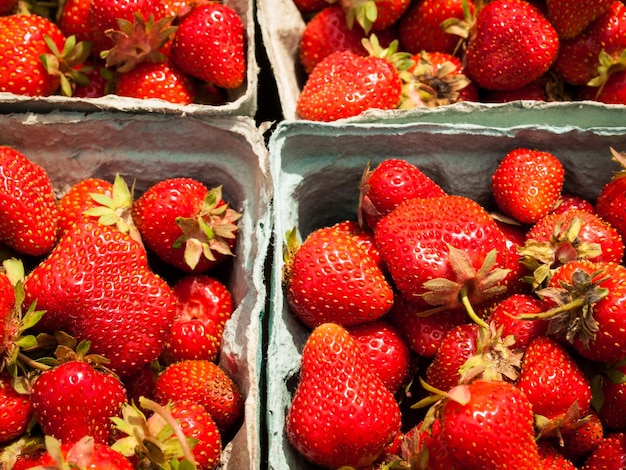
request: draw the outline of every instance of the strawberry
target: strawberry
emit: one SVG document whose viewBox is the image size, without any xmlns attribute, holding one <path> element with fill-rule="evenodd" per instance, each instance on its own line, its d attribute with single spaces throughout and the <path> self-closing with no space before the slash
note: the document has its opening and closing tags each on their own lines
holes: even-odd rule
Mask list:
<svg viewBox="0 0 626 470">
<path fill-rule="evenodd" d="M 393 292 L 378 264 L 354 236 L 330 226 L 314 230 L 300 245 L 294 240 L 295 232 L 288 238 L 285 250 L 286 263 L 283 281 L 286 291 L 286 299 L 292 311 L 300 321 L 311 329 L 323 323 L 331 321 L 346 326 L 360 324 L 380 318 L 388 311 L 393 302 Z"/>
<path fill-rule="evenodd" d="M 245 79 L 246 67 L 245 49 L 246 45 L 244 23 L 233 8 L 216 2 L 210 2 L 195 6 L 180 22 L 172 40 L 170 55 L 171 62 L 185 73 L 222 88 L 233 89 L 242 85 Z"/>
<path fill-rule="evenodd" d="M 355 21 L 362 27 L 366 34 L 381 31 L 391 27 L 396 24 L 405 12 L 410 4 L 410 0 L 339 0 L 339 2 L 346 12 L 348 26 L 352 28 Z"/>
<path fill-rule="evenodd" d="M 345 327 L 362 350 L 366 360 L 370 363 L 370 367 L 379 377 L 387 389 L 393 393 L 397 392 L 401 386 L 405 385 L 410 375 L 411 357 L 411 351 L 398 329 L 384 320 L 378 320 L 355 326 Z"/>
<path fill-rule="evenodd" d="M 451 454 L 468 468 L 495 469 L 510 468 L 534 470 L 540 468 L 537 445 L 534 438 L 532 405 L 521 390 L 514 385 L 500 380 L 477 380 L 467 385 L 460 385 L 451 390 L 443 404 L 441 414 L 443 439 Z"/>
<path fill-rule="evenodd" d="M 468 74 L 479 86 L 491 90 L 503 90 L 520 88 L 543 75 L 550 68 L 556 57 L 559 45 L 559 38 L 553 27 L 537 8 L 523 0 L 494 0 L 485 5 L 477 14 L 476 22 L 471 31 L 466 53 Z"/>
<path fill-rule="evenodd" d="M 540 300 L 533 295 L 516 293 L 509 296 L 497 303 L 491 311 L 489 321 L 494 323 L 497 328 L 502 328 L 502 337 L 513 336 L 515 339 L 514 347 L 525 350 L 531 341 L 546 334 L 548 326 L 546 322 L 540 319 L 532 320 L 523 320 L 518 318 L 519 313 L 542 313 L 542 304 Z"/>
<path fill-rule="evenodd" d="M 575 2 L 568 0 L 546 0 L 548 12 L 547 16 L 557 32 L 560 38 L 565 39 L 574 38 L 584 31 L 586 27 L 598 17 L 605 12 L 613 0 L 579 0 Z"/>
<path fill-rule="evenodd" d="M 541 469 L 546 470 L 576 470 L 574 464 L 561 453 L 560 449 L 545 440 L 539 440 L 537 444 L 540 458 Z"/>
<path fill-rule="evenodd" d="M 84 219 L 86 211 L 98 205 L 92 195 L 94 193 L 101 194 L 110 198 L 113 193 L 113 184 L 108 181 L 97 178 L 88 178 L 78 182 L 68 189 L 64 195 L 60 198 L 58 203 L 59 211 L 59 229 L 63 233 L 70 229 L 72 225 Z"/>
<path fill-rule="evenodd" d="M 0 146 L 0 183 L 3 188 L 0 198 L 0 241 L 18 252 L 33 256 L 41 256 L 50 252 L 57 240 L 58 224 L 58 212 L 57 203 L 50 178 L 46 170 L 19 151 L 13 148 L 5 146 Z"/>
<path fill-rule="evenodd" d="M 533 412 L 537 417 L 538 427 L 545 436 L 555 432 L 557 428 L 570 428 L 588 412 L 591 401 L 591 387 L 582 370 L 567 350 L 554 339 L 546 336 L 541 336 L 532 340 L 525 351 L 519 377 L 516 384 L 525 394 L 532 405 Z"/>
<path fill-rule="evenodd" d="M 214 268 L 228 258 L 233 256 L 232 250 L 236 243 L 237 228 L 236 221 L 242 216 L 231 208 L 223 198 L 221 186 L 209 190 L 201 181 L 181 177 L 162 180 L 152 186 L 133 203 L 132 216 L 146 246 L 155 253 L 160 260 L 184 272 L 202 273 Z"/>
<path fill-rule="evenodd" d="M 118 74 L 116 89 L 116 95 L 142 99 L 160 99 L 169 102 L 184 105 L 192 103 L 195 97 L 194 84 L 191 78 L 167 62 L 142 62 L 129 71 Z"/>
<path fill-rule="evenodd" d="M 376 39 L 373 46 L 369 46 L 370 55 L 364 57 L 349 51 L 338 51 L 329 55 L 317 64 L 308 77 L 297 101 L 297 112 L 301 118 L 316 121 L 333 121 L 358 115 L 364 111 L 373 108 L 387 110 L 396 108 L 400 102 L 402 86 L 398 71 L 406 67 L 406 55 L 396 55 L 397 41 L 393 41 L 387 48 L 381 50 Z M 376 76 L 376 81 L 370 78 Z M 399 64 L 397 69 L 394 62 Z"/>
<path fill-rule="evenodd" d="M 5 15 L 13 14 L 18 3 L 18 0 L 2 0 L 0 3 L 0 15 L 4 16 Z"/>
<path fill-rule="evenodd" d="M 610 431 L 617 431 L 626 428 L 626 365 L 621 361 L 613 366 L 609 366 L 600 377 L 599 386 L 601 400 L 594 404 L 598 410 L 598 416 L 604 428 Z"/>
<path fill-rule="evenodd" d="M 596 210 L 593 203 L 586 199 L 575 195 L 562 193 L 555 204 L 555 205 L 550 212 L 563 213 L 571 209 L 580 210 L 595 214 Z"/>
<path fill-rule="evenodd" d="M 10 15 L 0 17 L 0 66 L 3 71 L 0 77 L 0 92 L 8 92 L 20 95 L 41 96 L 47 96 L 56 92 L 60 85 L 60 79 L 48 73 L 40 58 L 44 54 L 49 54 L 51 50 L 43 37 L 48 36 L 52 42 L 59 50 L 63 49 L 65 37 L 56 24 L 44 17 L 34 14 Z"/>
<path fill-rule="evenodd" d="M 461 297 L 467 297 L 469 304 L 478 305 L 505 289 L 501 283 L 507 274 L 508 253 L 502 232 L 482 206 L 468 197 L 450 195 L 423 199 L 415 198 L 406 200 L 378 222 L 375 231 L 375 239 L 396 287 L 405 295 L 434 308 L 454 308 L 463 306 Z"/>
<path fill-rule="evenodd" d="M 86 69 L 79 69 L 83 72 L 85 79 L 84 83 L 76 83 L 73 89 L 72 96 L 78 98 L 95 98 L 102 97 L 108 94 L 113 93 L 115 76 L 113 71 L 106 69 L 99 61 L 87 60 L 84 63 Z"/>
<path fill-rule="evenodd" d="M 367 251 L 370 256 L 383 271 L 385 269 L 383 261 L 377 246 L 376 245 L 374 235 L 372 231 L 355 221 L 350 220 L 346 220 L 335 224 L 334 223 L 333 228 L 338 231 L 342 231 L 355 238 L 357 243 L 361 245 Z"/>
<path fill-rule="evenodd" d="M 66 37 L 74 35 L 78 41 L 91 41 L 93 35 L 90 17 L 90 11 L 92 0 L 66 0 L 60 10 L 57 23 L 60 29 Z"/>
<path fill-rule="evenodd" d="M 320 11 L 326 7 L 330 3 L 326 0 L 294 0 L 293 2 L 296 7 L 301 13 L 306 14 L 315 13 Z"/>
<path fill-rule="evenodd" d="M 556 202 L 561 192 L 564 180 L 564 168 L 559 159 L 551 153 L 527 148 L 516 148 L 506 154 L 492 175 L 492 188 L 495 201 L 501 211 L 507 215 L 523 223 L 534 223 L 549 212 Z"/>
<path fill-rule="evenodd" d="M 17 438 L 25 433 L 33 415 L 33 408 L 28 396 L 17 391 L 12 384 L 12 377 L 5 371 L 0 371 L 0 444 L 5 444 Z"/>
<path fill-rule="evenodd" d="M 612 158 L 619 166 L 619 170 L 615 172 L 612 178 L 601 189 L 596 202 L 596 210 L 599 215 L 610 224 L 615 227 L 622 237 L 626 237 L 626 207 L 626 177 L 626 152 L 618 152 L 611 147 Z"/>
<path fill-rule="evenodd" d="M 77 225 L 64 235 L 49 256 L 31 271 L 24 283 L 25 305 L 29 305 L 36 299 L 38 309 L 46 310 L 44 317 L 36 327 L 42 331 L 53 332 L 60 329 L 66 331 L 80 339 L 89 339 L 92 343 L 92 351 L 110 360 L 109 367 L 121 376 L 131 375 L 159 356 L 175 313 L 175 299 L 169 286 L 148 268 L 145 250 L 129 236 L 112 227 L 89 222 L 85 222 Z"/>
<path fill-rule="evenodd" d="M 113 427 L 110 417 L 117 416 L 126 400 L 126 391 L 119 379 L 108 371 L 100 369 L 86 360 L 76 357 L 42 372 L 34 381 L 30 395 L 34 416 L 45 434 L 50 435 L 64 442 L 74 442 L 86 435 L 91 436 L 97 443 L 108 444 L 112 436 Z"/>
<path fill-rule="evenodd" d="M 494 214 L 494 220 L 497 226 L 499 227 L 503 234 L 508 251 L 509 260 L 508 267 L 511 270 L 505 280 L 507 287 L 506 292 L 502 295 L 507 296 L 516 293 L 525 293 L 529 292 L 529 284 L 525 281 L 524 277 L 527 273 L 527 268 L 518 260 L 520 259 L 519 250 L 524 244 L 526 240 L 526 226 L 518 224 L 515 221 L 501 218 L 496 214 Z M 498 302 L 498 296 L 491 300 Z"/>
<path fill-rule="evenodd" d="M 573 428 L 561 430 L 561 437 L 562 443 L 560 446 L 560 452 L 566 457 L 574 463 L 578 463 L 585 457 L 598 447 L 604 439 L 604 427 L 596 412 L 592 408 L 585 417 L 579 420 L 578 426 L 573 426 Z"/>
<path fill-rule="evenodd" d="M 441 420 L 436 416 L 433 421 L 429 426 L 423 421 L 409 430 L 404 436 L 402 447 L 402 458 L 410 464 L 416 463 L 427 464 L 427 469 L 434 470 L 461 470 L 465 468 L 451 453 L 443 439 Z"/>
<path fill-rule="evenodd" d="M 583 100 L 592 100 L 607 104 L 611 104 L 622 105 L 626 104 L 626 70 L 617 68 L 617 71 L 610 71 L 605 75 L 601 75 L 596 83 L 591 86 L 582 87 L 579 91 L 578 97 Z M 626 64 L 626 51 L 622 60 Z M 617 67 L 623 67 L 622 63 Z"/>
<path fill-rule="evenodd" d="M 374 229 L 378 221 L 393 210 L 404 200 L 416 197 L 423 198 L 441 196 L 446 194 L 442 188 L 416 166 L 404 160 L 391 158 L 381 162 L 373 169 L 368 165 L 363 174 L 360 186 L 360 198 L 358 210 L 360 219 L 370 228 Z"/>
<path fill-rule="evenodd" d="M 400 430 L 401 422 L 400 410 L 394 398 L 365 360 L 361 349 L 347 331 L 337 324 L 326 323 L 315 328 L 306 341 L 301 358 L 300 380 L 287 414 L 285 431 L 290 442 L 309 462 L 329 468 L 338 468 L 345 465 L 359 467 L 371 464 L 393 440 Z"/>
<path fill-rule="evenodd" d="M 233 431 L 243 414 L 243 398 L 240 390 L 236 383 L 215 363 L 205 360 L 186 360 L 169 365 L 159 376 L 155 385 L 155 400 L 165 405 L 168 401 L 189 400 L 201 404 L 209 413 L 215 422 L 223 436 Z"/>
<path fill-rule="evenodd" d="M 551 101 L 549 83 L 544 74 L 537 79 L 521 87 L 510 90 L 481 90 L 480 101 L 487 103 L 505 103 L 519 100 L 542 101 Z"/>
<path fill-rule="evenodd" d="M 581 470 L 621 470 L 626 464 L 626 434 L 618 432 L 608 434 L 601 444 L 587 457 L 579 468 Z"/>
<path fill-rule="evenodd" d="M 226 322 L 231 316 L 233 312 L 233 300 L 230 292 L 226 285 L 216 278 L 201 274 L 195 275 L 191 274 L 183 277 L 174 284 L 173 291 L 177 299 L 177 312 L 161 357 L 168 363 L 189 359 L 205 359 L 214 361 L 218 358 L 222 341 L 221 341 Z"/>
<path fill-rule="evenodd" d="M 76 441 L 70 441 L 62 443 L 55 439 L 47 437 L 46 442 L 47 451 L 37 462 L 36 468 L 56 469 L 69 468 L 96 470 L 134 470 L 132 464 L 124 456 L 107 445 L 95 441 L 93 437 L 89 436 L 85 436 Z"/>
</svg>

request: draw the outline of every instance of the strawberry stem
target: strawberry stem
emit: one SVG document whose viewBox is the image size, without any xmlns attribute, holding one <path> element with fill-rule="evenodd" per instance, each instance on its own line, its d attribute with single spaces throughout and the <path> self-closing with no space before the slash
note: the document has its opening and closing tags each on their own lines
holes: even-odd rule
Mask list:
<svg viewBox="0 0 626 470">
<path fill-rule="evenodd" d="M 468 314 L 472 321 L 482 328 L 488 329 L 489 327 L 487 323 L 477 315 L 470 302 L 467 290 L 469 289 L 464 284 L 460 291 L 459 295 L 461 302 L 465 308 Z"/>
</svg>

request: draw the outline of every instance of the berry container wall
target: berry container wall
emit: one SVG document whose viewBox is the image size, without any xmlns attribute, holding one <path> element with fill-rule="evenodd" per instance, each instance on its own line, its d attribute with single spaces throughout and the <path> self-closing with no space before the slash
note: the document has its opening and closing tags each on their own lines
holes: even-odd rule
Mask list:
<svg viewBox="0 0 626 470">
<path fill-rule="evenodd" d="M 247 70 L 244 82 L 238 89 L 226 90 L 226 103 L 219 105 L 197 104 L 182 105 L 171 103 L 158 99 L 138 99 L 119 96 L 112 94 L 97 98 L 87 98 L 67 97 L 59 95 L 44 97 L 33 97 L 4 92 L 0 94 L 0 112 L 4 113 L 19 112 L 39 112 L 43 113 L 57 110 L 81 112 L 108 111 L 120 111 L 132 113 L 160 113 L 172 115 L 189 115 L 199 117 L 244 116 L 254 117 L 257 110 L 259 65 L 256 59 L 255 21 L 253 0 L 225 0 L 224 4 L 233 8 L 242 20 L 245 29 Z"/>
<path fill-rule="evenodd" d="M 223 198 L 242 215 L 238 222 L 239 238 L 234 257 L 219 274 L 231 291 L 236 309 L 226 326 L 219 364 L 241 389 L 245 400 L 244 420 L 237 432 L 224 449 L 221 468 L 237 470 L 261 468 L 261 400 L 260 396 L 262 330 L 260 324 L 265 311 L 266 291 L 263 277 L 265 260 L 271 233 L 270 206 L 272 192 L 268 166 L 267 150 L 262 137 L 250 118 L 242 117 L 202 120 L 191 117 L 98 113 L 86 116 L 71 113 L 0 115 L 0 144 L 14 147 L 46 169 L 59 196 L 81 179 L 95 177 L 112 181 L 118 172 L 130 186 L 134 181 L 136 198 L 151 185 L 163 179 L 182 176 L 198 179 L 210 188 L 223 184 Z M 160 272 L 167 281 L 171 272 Z"/>
<path fill-rule="evenodd" d="M 267 358 L 267 412 L 269 468 L 273 470 L 304 469 L 318 468 L 304 460 L 290 444 L 284 430 L 285 418 L 298 381 L 301 352 L 310 330 L 300 323 L 288 308 L 281 284 L 283 264 L 282 249 L 287 231 L 296 227 L 301 241 L 315 229 L 349 219 L 356 220 L 360 180 L 367 163 L 374 167 L 386 158 L 402 158 L 416 165 L 449 193 L 467 196 L 489 207 L 493 207 L 490 178 L 498 163 L 509 151 L 519 147 L 529 147 L 551 152 L 561 160 L 565 169 L 565 192 L 593 200 L 618 166 L 611 161 L 610 147 L 626 152 L 626 127 L 598 127 L 586 129 L 574 126 L 550 127 L 543 125 L 513 125 L 501 128 L 471 125 L 432 123 L 395 124 L 381 123 L 313 123 L 306 121 L 285 121 L 278 126 L 269 143 L 271 173 L 274 189 L 274 248 L 269 313 L 269 332 Z M 597 116 L 592 114 L 588 116 L 590 122 Z"/>
</svg>

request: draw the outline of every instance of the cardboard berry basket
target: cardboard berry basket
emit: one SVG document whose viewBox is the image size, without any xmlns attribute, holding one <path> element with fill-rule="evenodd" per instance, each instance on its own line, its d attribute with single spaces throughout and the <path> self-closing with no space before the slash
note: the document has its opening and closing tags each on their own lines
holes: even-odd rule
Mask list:
<svg viewBox="0 0 626 470">
<path fill-rule="evenodd" d="M 498 128 L 471 125 L 431 123 L 391 124 L 371 123 L 312 123 L 308 121 L 284 121 L 277 128 L 269 142 L 271 173 L 274 189 L 274 248 L 269 313 L 269 333 L 267 357 L 267 412 L 269 469 L 276 470 L 317 468 L 305 461 L 290 444 L 284 430 L 285 418 L 298 382 L 301 352 L 310 331 L 289 311 L 281 284 L 283 263 L 282 252 L 286 232 L 296 227 L 301 241 L 315 229 L 349 219 L 356 220 L 360 178 L 368 161 L 374 167 L 386 158 L 402 158 L 416 165 L 449 193 L 466 196 L 493 208 L 490 179 L 498 163 L 509 151 L 519 147 L 528 147 L 553 152 L 564 164 L 566 180 L 563 191 L 593 200 L 617 167 L 611 160 L 610 146 L 619 151 L 626 151 L 626 120 L 621 127 L 587 129 L 565 126 L 524 125 Z"/>
<path fill-rule="evenodd" d="M 45 97 L 33 97 L 4 92 L 0 94 L 0 112 L 35 112 L 42 113 L 57 110 L 81 112 L 108 111 L 120 111 L 132 113 L 146 113 L 151 112 L 172 115 L 189 115 L 201 117 L 215 117 L 237 115 L 254 117 L 257 109 L 259 68 L 256 58 L 256 52 L 254 6 L 252 0 L 225 0 L 224 4 L 233 8 L 241 18 L 245 28 L 247 69 L 244 83 L 236 89 L 226 90 L 226 103 L 221 105 L 212 105 L 198 104 L 180 105 L 157 99 L 138 99 L 118 96 L 113 94 L 97 98 L 80 98 L 57 95 Z"/>
<path fill-rule="evenodd" d="M 236 309 L 226 326 L 219 363 L 240 388 L 245 400 L 244 420 L 236 434 L 226 446 L 222 458 L 223 469 L 261 469 L 261 400 L 260 395 L 262 330 L 260 324 L 265 309 L 266 291 L 263 276 L 265 259 L 270 236 L 270 220 L 271 184 L 268 172 L 267 150 L 262 137 L 251 118 L 239 117 L 205 120 L 188 117 L 118 113 L 96 113 L 88 115 L 65 113 L 36 114 L 34 113 L 0 115 L 0 144 L 14 147 L 45 168 L 49 173 L 55 189 L 60 194 L 83 178 L 96 177 L 112 181 L 118 172 L 129 184 L 135 182 L 135 198 L 151 185 L 166 178 L 184 176 L 198 179 L 210 188 L 223 184 L 223 198 L 242 215 L 238 222 L 239 238 L 233 258 L 219 274 L 231 291 Z"/>
</svg>

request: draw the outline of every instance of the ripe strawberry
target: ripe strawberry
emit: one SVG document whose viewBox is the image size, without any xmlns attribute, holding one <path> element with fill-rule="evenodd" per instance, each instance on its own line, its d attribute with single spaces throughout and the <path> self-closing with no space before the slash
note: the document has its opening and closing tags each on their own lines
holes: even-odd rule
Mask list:
<svg viewBox="0 0 626 470">
<path fill-rule="evenodd" d="M 117 81 L 116 95 L 142 99 L 160 99 L 168 102 L 185 105 L 193 102 L 195 94 L 193 81 L 188 76 L 166 62 L 142 62 L 129 71 L 119 74 Z"/>
<path fill-rule="evenodd" d="M 626 297 L 626 268 L 619 264 L 607 262 L 573 261 L 558 268 L 548 282 L 547 288 L 539 291 L 544 303 L 544 313 L 539 315 L 551 321 L 548 333 L 567 340 L 580 355 L 591 360 L 609 363 L 619 361 L 626 356 L 626 318 L 620 314 L 620 308 Z"/>
<path fill-rule="evenodd" d="M 570 194 L 564 194 L 562 193 L 555 204 L 555 205 L 550 212 L 563 213 L 571 209 L 580 210 L 584 211 L 595 214 L 596 210 L 593 203 L 588 200 L 579 196 L 574 195 Z"/>
<path fill-rule="evenodd" d="M 508 90 L 481 90 L 480 101 L 487 103 L 504 103 L 521 100 L 540 101 L 548 101 L 552 100 L 550 93 L 550 83 L 545 74 L 537 79 L 519 88 Z"/>
<path fill-rule="evenodd" d="M 57 23 L 60 29 L 66 37 L 74 35 L 78 41 L 91 41 L 93 36 L 90 15 L 90 11 L 92 0 L 68 0 L 63 3 L 62 9 L 59 14 Z"/>
<path fill-rule="evenodd" d="M 542 313 L 542 302 L 535 296 L 528 294 L 521 294 L 517 293 L 509 296 L 497 303 L 491 311 L 489 321 L 495 323 L 496 328 L 502 328 L 502 337 L 513 336 L 515 339 L 514 347 L 523 350 L 536 338 L 547 334 L 548 323 L 541 319 L 531 320 L 523 320 L 516 317 L 521 313 Z"/>
<path fill-rule="evenodd" d="M 233 254 L 231 250 L 235 247 L 237 227 L 235 223 L 241 216 L 223 199 L 221 186 L 210 190 L 200 181 L 190 178 L 181 178 L 164 179 L 152 186 L 133 203 L 132 216 L 146 246 L 155 253 L 160 260 L 185 272 L 202 273 L 214 268 Z"/>
<path fill-rule="evenodd" d="M 15 439 L 24 434 L 28 426 L 33 415 L 33 410 L 28 395 L 19 393 L 12 384 L 12 377 L 5 371 L 0 371 L 0 444 L 5 444 Z"/>
<path fill-rule="evenodd" d="M 561 453 L 570 460 L 575 463 L 579 463 L 584 458 L 597 448 L 604 439 L 604 427 L 597 414 L 592 408 L 580 421 L 578 426 L 573 426 L 573 428 L 561 430 L 561 437 L 562 443 L 559 448 Z"/>
<path fill-rule="evenodd" d="M 56 365 L 40 374 L 33 383 L 30 397 L 35 418 L 45 434 L 50 435 L 64 442 L 74 442 L 87 435 L 92 437 L 97 443 L 108 444 L 112 436 L 113 425 L 110 418 L 119 414 L 123 405 L 126 401 L 126 391 L 119 379 L 107 371 L 100 370 L 85 360 L 75 359 Z"/>
<path fill-rule="evenodd" d="M 538 78 L 548 71 L 556 57 L 559 45 L 559 38 L 553 27 L 537 8 L 523 0 L 496 0 L 488 3 L 478 12 L 475 24 L 471 32 L 466 56 L 467 60 L 467 70 L 471 78 L 481 87 L 492 90 L 503 90 L 520 88 Z"/>
<path fill-rule="evenodd" d="M 60 85 L 59 77 L 49 74 L 40 58 L 44 54 L 49 54 L 51 50 L 43 37 L 48 36 L 58 49 L 62 51 L 65 41 L 65 37 L 56 24 L 44 17 L 35 14 L 19 15 L 0 16 L 0 66 L 4 72 L 0 75 L 0 92 L 8 92 L 20 95 L 41 96 L 47 96 L 56 92 Z"/>
<path fill-rule="evenodd" d="M 526 238 L 526 231 L 527 227 L 505 219 L 501 219 L 497 215 L 493 217 L 495 222 L 503 234 L 508 251 L 509 260 L 508 267 L 510 271 L 505 280 L 508 289 L 502 295 L 506 297 L 516 293 L 529 293 L 529 286 L 524 277 L 527 273 L 527 269 L 520 261 L 519 249 L 524 245 Z M 500 299 L 496 297 L 491 300 L 496 302 Z"/>
<path fill-rule="evenodd" d="M 243 398 L 240 390 L 236 383 L 217 365 L 211 361 L 201 360 L 186 360 L 169 365 L 159 376 L 155 385 L 155 399 L 160 403 L 164 404 L 170 401 L 189 400 L 201 404 L 209 413 L 224 436 L 233 431 L 243 414 Z"/>
<path fill-rule="evenodd" d="M 558 428 L 569 429 L 588 412 L 591 401 L 591 387 L 582 370 L 567 350 L 554 339 L 546 336 L 541 336 L 532 340 L 525 351 L 519 378 L 516 384 L 525 394 L 532 405 L 533 413 L 542 419 L 537 418 L 538 427 L 545 436 L 555 433 Z"/>
<path fill-rule="evenodd" d="M 398 22 L 398 35 L 403 49 L 413 54 L 417 54 L 423 51 L 453 54 L 459 43 L 460 37 L 446 31 L 442 25 L 444 21 L 457 20 L 452 23 L 465 21 L 464 0 L 418 0 L 410 5 L 408 9 Z M 474 1 L 467 0 L 467 8 L 470 15 L 474 15 Z"/>
<path fill-rule="evenodd" d="M 599 215 L 610 224 L 615 227 L 623 238 L 626 237 L 626 177 L 626 152 L 621 153 L 612 148 L 611 149 L 613 160 L 619 165 L 620 169 L 616 171 L 610 181 L 605 184 L 601 189 L 596 202 L 596 210 Z"/>
<path fill-rule="evenodd" d="M 621 470 L 626 464 L 626 434 L 621 432 L 617 432 L 608 434 L 601 444 L 586 458 L 584 462 L 579 468 L 581 470 Z"/>
<path fill-rule="evenodd" d="M 113 93 L 115 76 L 113 71 L 105 68 L 103 64 L 98 61 L 91 60 L 87 60 L 83 63 L 87 69 L 79 69 L 83 72 L 85 79 L 85 83 L 75 83 L 72 94 L 76 98 L 98 98 Z"/>
<path fill-rule="evenodd" d="M 400 410 L 392 394 L 385 387 L 365 360 L 362 351 L 347 331 L 337 324 L 326 323 L 315 328 L 307 340 L 302 353 L 299 383 L 287 414 L 285 429 L 289 441 L 306 459 L 315 464 L 330 468 L 338 468 L 345 465 L 360 467 L 369 465 L 380 455 L 400 430 L 401 422 Z"/>
<path fill-rule="evenodd" d="M 308 14 L 318 12 L 325 8 L 330 3 L 326 0 L 293 0 L 294 4 L 299 11 L 304 14 Z"/>
<path fill-rule="evenodd" d="M 161 357 L 168 363 L 176 362 L 187 359 L 204 359 L 214 361 L 218 358 L 222 341 L 222 335 L 227 321 L 233 313 L 233 301 L 232 296 L 227 286 L 215 277 L 201 274 L 195 275 L 185 275 L 174 284 L 173 291 L 177 301 L 177 312 Z"/>
<path fill-rule="evenodd" d="M 105 195 L 110 198 L 113 193 L 113 184 L 108 181 L 97 178 L 88 178 L 78 182 L 74 185 L 60 198 L 58 203 L 59 211 L 59 228 L 62 234 L 70 229 L 72 225 L 84 219 L 86 216 L 84 212 L 98 205 L 92 195 L 94 193 Z"/>
<path fill-rule="evenodd" d="M 429 427 L 423 421 L 409 430 L 404 436 L 402 448 L 402 458 L 409 463 L 423 463 L 431 470 L 461 470 L 465 468 L 451 453 L 443 439 L 441 420 L 437 416 Z"/>
<path fill-rule="evenodd" d="M 346 12 L 348 26 L 352 28 L 355 21 L 363 28 L 366 33 L 382 31 L 395 25 L 405 12 L 410 4 L 410 0 L 340 0 L 340 3 Z"/>
<path fill-rule="evenodd" d="M 444 401 L 441 418 L 444 441 L 451 453 L 468 468 L 493 469 L 512 468 L 534 470 L 540 468 L 537 445 L 534 438 L 533 417 L 532 406 L 522 391 L 514 385 L 500 380 L 477 380 L 467 385 L 459 385 L 449 392 L 449 398 Z"/>
<path fill-rule="evenodd" d="M 541 470 L 576 470 L 574 464 L 561 453 L 560 449 L 546 440 L 539 440 L 537 443 L 540 460 Z"/>
<path fill-rule="evenodd" d="M 401 62 L 407 58 L 401 54 L 395 58 L 397 44 L 396 40 L 386 49 L 381 50 L 376 44 L 370 49 L 370 55 L 365 57 L 349 51 L 338 51 L 329 55 L 316 65 L 308 77 L 297 102 L 297 112 L 301 118 L 316 121 L 333 121 L 358 115 L 367 109 L 394 109 L 399 105 L 402 87 L 398 71 L 407 66 Z M 400 65 L 394 67 L 394 61 Z M 376 76 L 376 81 L 370 78 Z"/>
<path fill-rule="evenodd" d="M 58 222 L 58 211 L 56 197 L 53 190 L 52 184 L 46 170 L 31 160 L 21 152 L 8 146 L 0 146 L 0 183 L 3 189 L 0 195 L 0 241 L 15 250 L 26 255 L 37 256 L 45 255 L 50 252 L 57 240 Z"/>
<path fill-rule="evenodd" d="M 605 12 L 613 0 L 586 0 L 574 2 L 570 0 L 546 0 L 548 11 L 547 16 L 557 32 L 560 38 L 565 39 L 574 38 L 584 31 L 587 26 L 598 17 Z"/>
<path fill-rule="evenodd" d="M 596 101 L 607 104 L 611 104 L 622 105 L 626 104 L 626 70 L 620 70 L 619 68 L 614 71 L 610 71 L 606 74 L 599 77 L 594 85 L 581 87 L 578 94 L 579 99 Z M 626 52 L 623 60 L 626 64 Z M 623 65 L 619 65 L 621 68 Z"/>
<path fill-rule="evenodd" d="M 361 181 L 360 190 L 359 215 L 369 228 L 374 229 L 378 221 L 393 210 L 404 200 L 416 197 L 428 197 L 445 196 L 445 192 L 442 188 L 416 166 L 402 159 L 386 159 L 380 163 L 373 169 L 368 165 L 365 170 Z"/>
<path fill-rule="evenodd" d="M 596 404 L 598 408 L 598 416 L 604 428 L 610 431 L 618 431 L 622 429 L 626 429 L 626 365 L 621 361 L 614 366 L 608 367 L 600 377 L 600 381 L 601 398 L 600 402 Z"/>
<path fill-rule="evenodd" d="M 501 284 L 507 273 L 508 251 L 502 232 L 482 206 L 467 197 L 451 195 L 439 197 L 408 199 L 379 221 L 375 230 L 375 239 L 396 287 L 405 295 L 436 308 L 454 308 L 462 306 L 461 297 L 467 295 L 470 304 L 476 306 L 502 291 L 505 287 Z"/>
<path fill-rule="evenodd" d="M 507 215 L 523 223 L 534 223 L 551 210 L 560 195 L 564 180 L 564 167 L 558 158 L 549 152 L 524 148 L 516 148 L 506 154 L 503 160 L 499 163 L 492 176 L 492 188 L 495 201 L 501 211 Z"/>
<path fill-rule="evenodd" d="M 299 246 L 292 238 L 287 240 L 286 253 L 286 263 L 283 281 L 286 291 L 287 302 L 295 315 L 310 329 L 326 322 L 334 322 L 344 326 L 355 325 L 378 319 L 388 311 L 393 302 L 393 292 L 378 264 L 354 236 L 330 226 L 314 230 Z"/>
<path fill-rule="evenodd" d="M 95 441 L 93 437 L 89 436 L 85 436 L 77 441 L 68 441 L 61 444 L 58 440 L 47 437 L 46 442 L 47 452 L 38 460 L 36 468 L 70 468 L 96 470 L 134 470 L 132 464 L 124 456 L 107 445 Z"/>
<path fill-rule="evenodd" d="M 372 231 L 355 221 L 347 220 L 334 224 L 333 228 L 338 231 L 342 231 L 355 238 L 357 243 L 361 245 L 367 252 L 370 256 L 383 271 L 385 269 L 383 261 L 377 246 L 376 245 L 374 235 Z"/>
<path fill-rule="evenodd" d="M 366 360 L 370 363 L 370 367 L 378 376 L 389 391 L 395 393 L 405 384 L 410 375 L 411 357 L 410 349 L 398 329 L 384 320 L 377 320 L 363 324 L 346 328 L 362 350 Z"/>
<path fill-rule="evenodd" d="M 170 60 L 183 72 L 219 87 L 230 89 L 237 88 L 243 84 L 246 71 L 245 44 L 245 29 L 241 19 L 233 8 L 219 3 L 209 2 L 195 7 L 180 22 L 173 38 L 170 53 Z"/>
<path fill-rule="evenodd" d="M 29 305 L 36 299 L 38 308 L 47 312 L 36 327 L 42 331 L 64 330 L 80 339 L 89 339 L 92 343 L 92 351 L 110 360 L 109 367 L 123 377 L 131 375 L 159 356 L 175 313 L 175 299 L 169 286 L 148 268 L 145 250 L 135 241 L 115 228 L 89 222 L 76 225 L 64 235 L 49 256 L 30 272 L 24 283 L 25 305 Z"/>
</svg>

